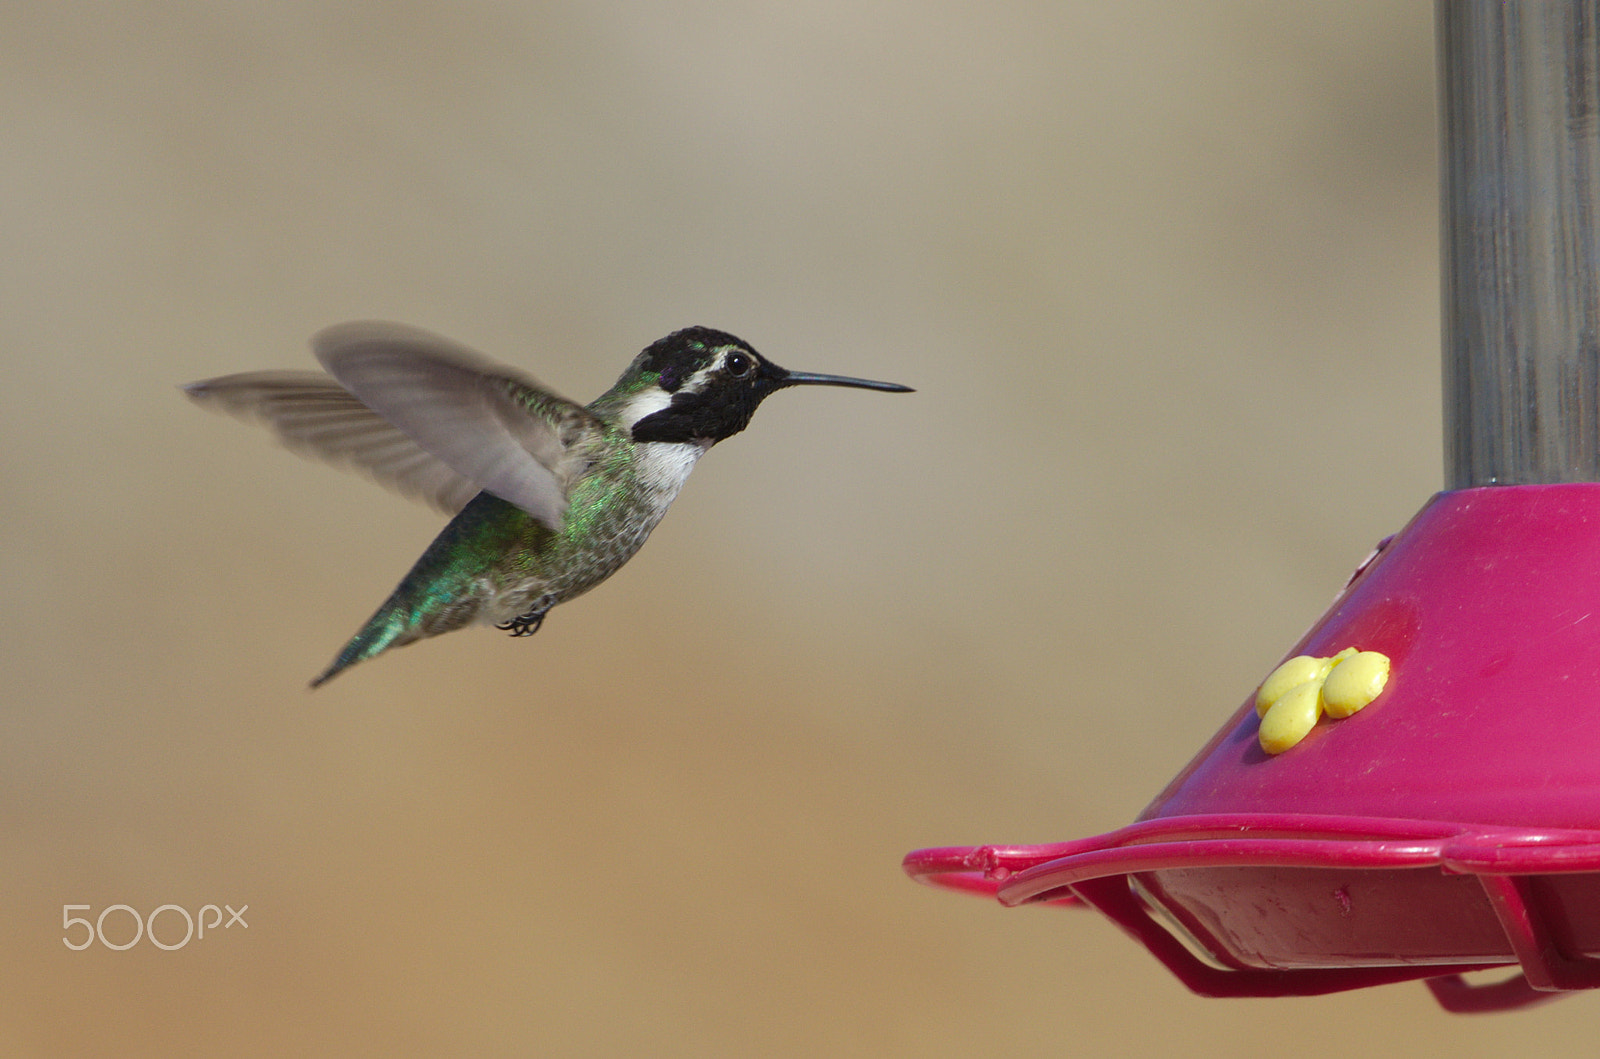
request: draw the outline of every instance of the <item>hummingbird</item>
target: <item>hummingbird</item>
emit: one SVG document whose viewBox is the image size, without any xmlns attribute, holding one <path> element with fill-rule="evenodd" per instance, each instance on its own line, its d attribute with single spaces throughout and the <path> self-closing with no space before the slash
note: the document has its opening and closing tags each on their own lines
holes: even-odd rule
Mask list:
<svg viewBox="0 0 1600 1059">
<path fill-rule="evenodd" d="M 713 445 L 745 429 L 762 400 L 777 390 L 800 385 L 824 385 L 909 393 L 911 388 L 892 383 L 782 369 L 732 334 L 700 326 L 675 331 L 640 351 L 613 386 L 586 406 L 560 396 L 528 376 L 431 332 L 396 323 L 365 321 L 333 325 L 312 337 L 313 353 L 327 371 L 250 371 L 187 384 L 185 394 L 203 406 L 263 422 L 289 449 L 358 471 L 453 516 L 390 595 L 310 686 L 319 687 L 350 666 L 398 646 L 481 622 L 523 637 L 538 631 L 551 607 L 584 593 L 612 575 L 636 553 L 665 514 L 700 457 Z"/>
</svg>

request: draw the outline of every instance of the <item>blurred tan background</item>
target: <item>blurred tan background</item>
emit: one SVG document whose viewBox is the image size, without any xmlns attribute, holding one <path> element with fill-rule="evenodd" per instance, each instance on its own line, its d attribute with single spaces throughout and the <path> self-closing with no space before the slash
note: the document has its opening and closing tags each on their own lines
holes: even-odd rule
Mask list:
<svg viewBox="0 0 1600 1059">
<path fill-rule="evenodd" d="M 1374 541 L 1401 526 L 1441 482 L 1431 10 L 1426 4 L 904 2 L 12 4 L 0 8 L 0 332 L 5 694 L 0 711 L 1 1053 L 8 1055 L 1098 1055 L 1343 1056 L 1384 1043 L 1412 1055 L 1542 1054 L 1592 1040 L 1593 995 L 1516 1016 L 1444 1016 L 1419 984 L 1302 1001 L 1201 1001 L 1095 914 L 998 906 L 913 885 L 898 861 L 919 846 L 1080 838 L 1127 824 L 1309 625 Z M 779 394 L 745 433 L 709 455 L 652 542 L 625 571 L 523 641 L 476 629 L 385 656 L 312 695 L 304 686 L 397 581 L 443 520 L 363 481 L 287 455 L 258 430 L 190 408 L 174 385 L 240 369 L 310 366 L 308 334 L 358 316 L 396 318 L 455 336 L 587 401 L 654 337 L 695 322 L 733 330 L 785 366 L 905 381 L 914 398 L 815 390 Z M 65 948 L 61 906 L 248 904 L 247 922 L 174 951 Z"/>
</svg>

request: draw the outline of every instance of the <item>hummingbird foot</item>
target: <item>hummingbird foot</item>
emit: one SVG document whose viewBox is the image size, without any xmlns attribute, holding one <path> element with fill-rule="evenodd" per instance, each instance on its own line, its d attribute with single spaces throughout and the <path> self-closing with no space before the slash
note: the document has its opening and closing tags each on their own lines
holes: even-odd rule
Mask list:
<svg viewBox="0 0 1600 1059">
<path fill-rule="evenodd" d="M 520 637 L 532 635 L 541 627 L 547 610 L 532 610 L 507 621 L 496 623 L 495 628 L 509 631 L 512 637 Z"/>
</svg>

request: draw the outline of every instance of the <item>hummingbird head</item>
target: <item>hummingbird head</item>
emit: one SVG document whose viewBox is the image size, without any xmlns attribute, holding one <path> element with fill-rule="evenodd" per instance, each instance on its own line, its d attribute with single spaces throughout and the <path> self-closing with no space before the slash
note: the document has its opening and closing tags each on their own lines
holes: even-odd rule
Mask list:
<svg viewBox="0 0 1600 1059">
<path fill-rule="evenodd" d="M 839 376 L 787 371 L 761 356 L 747 343 L 730 334 L 705 327 L 691 327 L 673 333 L 651 344 L 636 359 L 624 378 L 655 379 L 633 395 L 629 403 L 632 439 L 641 442 L 697 443 L 708 446 L 744 430 L 763 398 L 780 389 L 798 385 L 830 385 L 872 389 L 890 392 L 911 392 L 911 388 L 896 384 Z"/>
</svg>

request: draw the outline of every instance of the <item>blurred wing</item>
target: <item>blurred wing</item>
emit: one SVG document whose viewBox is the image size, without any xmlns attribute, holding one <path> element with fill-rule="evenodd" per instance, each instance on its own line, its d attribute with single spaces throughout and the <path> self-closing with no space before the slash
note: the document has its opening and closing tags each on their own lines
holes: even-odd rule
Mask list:
<svg viewBox="0 0 1600 1059">
<path fill-rule="evenodd" d="M 362 403 L 330 377 L 322 372 L 267 371 L 232 375 L 189 384 L 183 390 L 201 406 L 264 422 L 284 445 L 294 451 L 363 472 L 406 495 L 427 502 L 451 515 L 460 510 L 481 488 Z"/>
<path fill-rule="evenodd" d="M 604 428 L 584 407 L 553 394 L 533 380 L 442 337 L 403 325 L 379 322 L 355 322 L 330 327 L 313 337 L 313 350 L 324 366 L 351 394 L 461 476 L 529 513 L 557 532 L 567 505 L 567 486 L 585 464 L 584 454 L 572 451 L 575 440 Z"/>
</svg>

